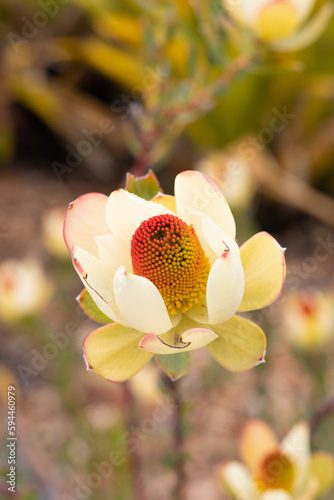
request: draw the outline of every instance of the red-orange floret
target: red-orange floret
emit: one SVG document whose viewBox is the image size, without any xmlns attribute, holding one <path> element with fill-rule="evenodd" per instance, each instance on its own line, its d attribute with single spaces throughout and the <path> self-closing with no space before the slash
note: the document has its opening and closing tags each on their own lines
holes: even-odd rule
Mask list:
<svg viewBox="0 0 334 500">
<path fill-rule="evenodd" d="M 150 280 L 160 291 L 169 313 L 176 314 L 178 310 L 185 312 L 202 299 L 205 294 L 207 281 L 210 269 L 210 263 L 203 250 L 193 227 L 188 225 L 178 217 L 168 214 L 155 216 L 143 222 L 137 229 L 132 238 L 131 245 L 131 255 L 134 274 L 142 276 Z"/>
</svg>

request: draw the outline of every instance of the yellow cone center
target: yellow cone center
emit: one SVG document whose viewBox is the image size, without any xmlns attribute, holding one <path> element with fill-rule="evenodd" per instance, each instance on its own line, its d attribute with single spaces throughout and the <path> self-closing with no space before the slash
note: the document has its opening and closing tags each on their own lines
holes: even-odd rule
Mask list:
<svg viewBox="0 0 334 500">
<path fill-rule="evenodd" d="M 297 29 L 299 22 L 297 9 L 288 1 L 282 0 L 274 0 L 264 7 L 260 13 L 257 22 L 257 31 L 261 39 L 272 41 L 286 38 L 292 35 Z"/>
<path fill-rule="evenodd" d="M 134 274 L 142 276 L 150 280 L 160 291 L 169 313 L 176 314 L 179 310 L 185 312 L 202 299 L 206 291 L 206 286 L 210 268 L 209 261 L 203 250 L 193 227 L 188 225 L 176 216 L 167 214 L 155 216 L 143 222 L 137 229 L 132 238 L 131 245 L 131 257 Z"/>
<path fill-rule="evenodd" d="M 276 451 L 267 456 L 263 461 L 256 477 L 256 481 L 259 491 L 263 492 L 269 489 L 283 489 L 291 493 L 295 476 L 295 469 L 290 459 L 280 451 Z"/>
</svg>

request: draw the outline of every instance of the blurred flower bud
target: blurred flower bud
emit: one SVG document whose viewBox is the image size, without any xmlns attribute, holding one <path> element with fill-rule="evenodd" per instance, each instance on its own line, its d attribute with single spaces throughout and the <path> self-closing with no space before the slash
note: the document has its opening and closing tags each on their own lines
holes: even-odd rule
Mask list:
<svg viewBox="0 0 334 500">
<path fill-rule="evenodd" d="M 233 156 L 224 152 L 215 152 L 200 161 L 197 165 L 197 169 L 201 171 L 213 181 L 220 189 L 229 205 L 233 209 L 238 209 L 247 207 L 253 198 L 255 191 L 255 186 L 251 172 L 244 160 Z"/>
<path fill-rule="evenodd" d="M 45 214 L 43 221 L 43 240 L 46 247 L 51 254 L 56 257 L 63 259 L 68 259 L 68 251 L 63 238 L 63 223 L 66 210 L 62 208 L 54 208 Z"/>
<path fill-rule="evenodd" d="M 283 327 L 289 341 L 298 347 L 306 350 L 324 347 L 334 338 L 334 295 L 314 290 L 296 291 L 286 295 L 286 299 L 283 306 L 284 310 L 282 315 Z"/>
<path fill-rule="evenodd" d="M 26 316 L 34 315 L 41 311 L 47 302 L 50 296 L 51 288 L 41 266 L 36 261 L 29 259 L 22 261 L 8 260 L 3 262 L 0 266 L 0 318 L 6 321 L 14 321 Z"/>
<path fill-rule="evenodd" d="M 161 374 L 159 370 L 156 366 L 152 364 L 147 364 L 142 370 L 129 380 L 129 383 L 134 394 L 137 399 L 149 405 L 153 405 L 159 403 L 162 399 L 162 393 L 159 387 L 159 381 Z"/>
</svg>

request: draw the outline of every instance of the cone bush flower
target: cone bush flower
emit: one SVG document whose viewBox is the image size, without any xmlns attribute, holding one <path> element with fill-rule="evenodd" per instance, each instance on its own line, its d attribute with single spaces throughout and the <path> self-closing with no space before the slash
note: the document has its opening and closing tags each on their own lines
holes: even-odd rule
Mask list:
<svg viewBox="0 0 334 500">
<path fill-rule="evenodd" d="M 299 50 L 310 45 L 319 38 L 326 28 L 333 11 L 332 4 L 328 2 L 315 15 L 308 19 L 315 4 L 315 0 L 259 0 L 254 1 L 244 0 L 233 2 L 228 0 L 223 0 L 223 4 L 234 19 L 240 24 L 249 28 L 257 37 L 265 42 L 274 50 L 287 51 Z"/>
<path fill-rule="evenodd" d="M 79 297 L 79 301 L 90 317 L 107 324 L 94 331 L 86 337 L 83 348 L 87 366 L 108 380 L 123 381 L 134 375 L 155 356 L 159 366 L 174 380 L 187 372 L 190 365 L 190 351 L 204 346 L 223 367 L 235 372 L 249 369 L 264 360 L 266 341 L 264 333 L 255 323 L 235 314 L 264 307 L 272 303 L 281 291 L 285 276 L 284 250 L 267 232 L 258 233 L 239 248 L 235 239 L 236 229 L 233 216 L 227 203 L 219 189 L 199 171 L 186 171 L 177 176 L 175 182 L 175 196 L 158 193 L 149 201 L 123 189 L 112 192 L 109 197 L 98 193 L 90 193 L 82 196 L 70 204 L 64 224 L 64 237 L 72 256 L 73 264 L 86 289 Z"/>
<path fill-rule="evenodd" d="M 313 500 L 324 494 L 333 485 L 334 475 L 334 458 L 331 454 L 320 451 L 311 454 L 310 447 L 310 430 L 307 422 L 300 422 L 295 425 L 280 444 L 272 430 L 263 420 L 251 420 L 245 425 L 240 442 L 240 455 L 243 462 L 232 461 L 221 464 L 218 468 L 218 478 L 224 490 L 228 492 L 232 498 L 252 500 Z"/>
</svg>

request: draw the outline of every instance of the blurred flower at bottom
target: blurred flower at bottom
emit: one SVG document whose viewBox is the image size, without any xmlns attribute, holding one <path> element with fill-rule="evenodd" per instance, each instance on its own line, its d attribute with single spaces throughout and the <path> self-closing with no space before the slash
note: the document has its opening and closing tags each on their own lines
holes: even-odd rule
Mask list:
<svg viewBox="0 0 334 500">
<path fill-rule="evenodd" d="M 239 444 L 241 458 L 243 462 L 233 461 L 222 463 L 218 470 L 218 478 L 224 490 L 233 498 L 252 500 L 314 500 L 330 489 L 334 481 L 334 458 L 331 454 L 319 451 L 311 453 L 310 448 L 310 430 L 307 422 L 300 422 L 295 425 L 283 440 L 279 443 L 273 431 L 263 420 L 251 420 L 245 425 Z"/>
<path fill-rule="evenodd" d="M 329 292 L 324 292 L 313 289 L 291 292 L 285 296 L 284 302 L 282 305 L 282 325 L 286 338 L 297 347 L 306 350 L 320 349 L 326 347 L 330 341 L 334 339 L 334 295 Z"/>
<path fill-rule="evenodd" d="M 6 260 L 0 266 L 0 319 L 10 322 L 18 320 L 28 316 L 32 316 L 40 312 L 49 300 L 51 292 L 51 286 L 48 281 L 43 269 L 36 260 L 28 258 L 22 261 L 16 260 Z"/>
</svg>

